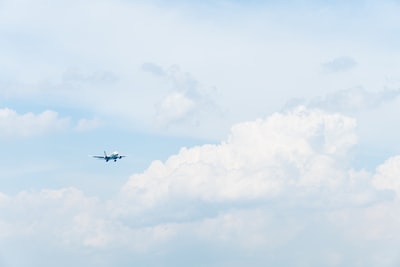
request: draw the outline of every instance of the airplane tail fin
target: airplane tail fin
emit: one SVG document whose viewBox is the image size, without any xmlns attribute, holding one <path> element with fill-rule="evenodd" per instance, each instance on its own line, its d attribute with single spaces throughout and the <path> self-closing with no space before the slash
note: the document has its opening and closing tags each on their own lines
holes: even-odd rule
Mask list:
<svg viewBox="0 0 400 267">
<path fill-rule="evenodd" d="M 106 151 L 104 151 L 104 152 L 104 156 L 106 159 L 107 155 Z"/>
</svg>

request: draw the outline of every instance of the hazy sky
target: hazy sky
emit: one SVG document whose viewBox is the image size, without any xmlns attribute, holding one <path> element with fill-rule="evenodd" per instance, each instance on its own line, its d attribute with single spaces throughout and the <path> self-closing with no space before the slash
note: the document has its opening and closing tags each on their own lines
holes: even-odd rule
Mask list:
<svg viewBox="0 0 400 267">
<path fill-rule="evenodd" d="M 0 143 L 2 150 L 0 165 L 0 267 L 29 266 L 215 266 L 271 266 L 294 267 L 344 266 L 397 267 L 400 263 L 400 153 L 398 116 L 400 109 L 400 2 L 396 0 L 370 1 L 259 1 L 223 0 L 209 1 L 119 0 L 55 1 L 0 0 Z M 88 155 L 102 154 L 104 149 L 110 152 L 117 150 L 128 157 L 116 163 L 96 160 Z"/>
</svg>

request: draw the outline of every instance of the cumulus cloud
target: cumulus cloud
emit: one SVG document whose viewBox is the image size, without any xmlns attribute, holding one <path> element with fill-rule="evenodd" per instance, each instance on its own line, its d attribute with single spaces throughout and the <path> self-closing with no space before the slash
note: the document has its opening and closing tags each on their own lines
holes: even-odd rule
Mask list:
<svg viewBox="0 0 400 267">
<path fill-rule="evenodd" d="M 275 114 L 265 119 L 243 123 L 234 126 L 228 139 L 220 144 L 183 149 L 164 163 L 156 161 L 143 173 L 132 176 L 121 192 L 119 206 L 113 212 L 133 228 L 145 225 L 163 225 L 170 230 L 168 238 L 171 242 L 178 242 L 183 235 L 192 236 L 194 242 L 206 242 L 212 246 L 222 247 L 226 250 L 252 251 L 253 255 L 264 263 L 292 266 L 294 262 L 302 261 L 308 266 L 340 266 L 362 262 L 369 266 L 385 262 L 380 255 L 388 249 L 385 245 L 378 251 L 372 251 L 365 261 L 358 255 L 373 248 L 366 236 L 367 227 L 357 231 L 350 231 L 366 218 L 375 218 L 374 222 L 367 225 L 372 228 L 381 221 L 379 213 L 375 214 L 379 207 L 392 210 L 390 194 L 383 193 L 372 184 L 373 174 L 355 170 L 348 165 L 350 150 L 357 142 L 355 131 L 356 123 L 354 119 L 338 114 L 332 114 L 317 110 L 300 108 L 284 114 Z M 342 246 L 350 246 L 348 238 L 359 244 L 368 243 L 365 251 L 354 249 L 347 250 Z M 387 231 L 374 233 L 374 241 L 386 239 Z M 260 252 L 272 249 L 278 257 L 271 257 Z M 398 261 L 395 256 L 388 266 L 394 266 Z M 280 256 L 290 253 L 292 261 Z"/>
<path fill-rule="evenodd" d="M 84 119 L 86 118 L 79 119 L 74 127 L 71 121 L 71 118 L 67 117 L 60 117 L 58 113 L 51 110 L 47 110 L 37 114 L 30 112 L 23 114 L 19 114 L 14 110 L 8 108 L 0 109 L 0 136 L 7 138 L 24 138 L 43 135 L 53 133 L 67 131 L 73 129 L 79 132 L 92 130 L 101 126 L 101 122 L 98 118 L 92 119 Z"/>
<path fill-rule="evenodd" d="M 113 261 L 118 260 L 120 251 L 128 251 L 128 265 L 178 266 L 398 266 L 399 203 L 387 191 L 397 193 L 396 160 L 386 162 L 374 173 L 352 170 L 349 154 L 356 141 L 354 120 L 345 116 L 314 110 L 303 109 L 237 125 L 233 128 L 230 137 L 222 143 L 183 149 L 165 162 L 154 162 L 142 173 L 133 175 L 116 198 L 110 203 L 92 199 L 75 189 L 33 192 L 14 195 L 0 195 L 0 226 L 1 236 L 0 265 L 23 266 L 14 260 L 30 259 L 25 266 L 46 266 L 51 258 L 54 246 L 85 257 L 96 251 L 97 264 L 79 264 L 83 266 L 124 266 Z M 174 68 L 169 69 L 150 63 L 143 64 L 142 70 L 168 82 L 167 89 L 149 85 L 147 76 L 136 73 L 138 65 L 149 60 L 160 62 L 177 62 L 207 83 L 216 83 L 223 93 L 218 105 L 231 110 L 230 119 L 237 121 L 273 111 L 296 89 L 299 96 L 319 94 L 321 88 L 347 88 L 361 82 L 357 74 L 346 79 L 338 74 L 363 69 L 361 77 L 365 86 L 375 87 L 386 74 L 398 74 L 398 45 L 397 36 L 398 6 L 386 3 L 340 5 L 310 5 L 309 12 L 318 16 L 304 16 L 304 5 L 273 5 L 239 8 L 221 4 L 219 9 L 180 8 L 135 1 L 60 1 L 56 2 L 2 1 L 1 17 L 6 41 L 1 43 L 2 73 L 7 93 L 14 94 L 22 84 L 21 96 L 31 89 L 45 89 L 30 85 L 51 77 L 58 77 L 54 86 L 48 86 L 44 95 L 68 105 L 119 117 L 128 116 L 138 130 L 143 129 L 139 124 L 152 122 L 158 117 L 166 127 L 186 124 L 197 133 L 196 123 L 204 123 L 205 133 L 216 131 L 209 119 L 215 118 L 215 106 L 202 86 L 192 75 Z M 384 103 L 365 92 L 343 92 L 312 104 L 314 108 L 328 106 L 331 111 L 352 110 L 350 106 L 369 108 Z M 84 66 L 90 69 L 114 69 L 121 77 L 118 84 L 114 84 L 116 76 L 103 72 L 71 70 L 59 77 L 66 65 Z M 333 50 L 349 51 L 358 58 L 337 58 L 318 65 Z M 14 128 L 12 135 L 21 131 L 12 123 L 21 122 L 18 113 L 1 128 L 1 135 Z M 86 130 L 94 125 L 82 120 L 77 127 Z M 66 265 L 64 257 L 55 261 L 51 266 Z M 314 66 L 319 66 L 331 75 L 320 75 Z M 116 255 L 108 263 L 101 260 L 110 255 Z M 26 255 L 33 247 L 39 255 Z M 13 243 L 18 245 L 14 252 L 8 249 Z M 365 42 L 371 35 L 375 36 L 373 43 Z M 370 63 L 359 68 L 358 61 Z M 33 114 L 31 122 L 36 120 L 40 114 Z M 142 255 L 149 255 L 144 265 Z M 61 118 L 55 115 L 53 123 Z"/>
<path fill-rule="evenodd" d="M 233 127 L 229 140 L 219 145 L 209 145 L 187 149 L 182 149 L 179 154 L 170 158 L 166 163 L 154 162 L 145 173 L 133 176 L 124 188 L 127 195 L 131 195 L 144 206 L 155 205 L 171 197 L 188 196 L 206 201 L 224 201 L 241 199 L 268 198 L 277 196 L 290 187 L 318 188 L 323 187 L 333 188 L 341 184 L 346 174 L 337 170 L 337 165 L 340 160 L 357 141 L 354 129 L 356 125 L 354 120 L 336 114 L 327 115 L 320 111 L 312 111 L 302 108 L 287 114 L 276 114 L 264 120 L 239 124 Z M 157 182 L 159 186 L 152 186 Z"/>
<path fill-rule="evenodd" d="M 355 120 L 344 115 L 300 107 L 289 112 L 273 114 L 269 117 L 235 125 L 227 139 L 219 144 L 184 148 L 164 162 L 155 161 L 142 173 L 132 175 L 116 197 L 106 201 L 87 196 L 79 190 L 72 188 L 34 192 L 22 192 L 14 196 L 0 194 L 0 238 L 7 241 L 22 237 L 26 240 L 44 238 L 65 250 L 75 249 L 102 261 L 105 266 L 112 266 L 117 258 L 135 255 L 128 260 L 129 264 L 149 261 L 156 253 L 160 261 L 152 261 L 155 266 L 185 266 L 194 261 L 201 266 L 242 266 L 247 263 L 253 266 L 277 265 L 282 266 L 293 266 L 299 262 L 305 263 L 298 266 L 397 266 L 400 261 L 394 249 L 400 242 L 398 222 L 400 215 L 398 206 L 399 200 L 386 191 L 400 192 L 396 181 L 398 157 L 390 159 L 377 168 L 376 173 L 352 169 L 350 153 L 357 141 Z M 200 254 L 190 254 L 194 250 Z"/>
<path fill-rule="evenodd" d="M 67 129 L 70 122 L 69 118 L 60 118 L 57 112 L 52 111 L 48 110 L 36 115 L 32 113 L 20 114 L 13 110 L 8 108 L 3 108 L 5 109 L 0 109 L 0 128 L 1 130 L 0 135 L 4 137 L 27 137 L 31 136 L 40 135 L 51 132 L 55 132 Z"/>
</svg>

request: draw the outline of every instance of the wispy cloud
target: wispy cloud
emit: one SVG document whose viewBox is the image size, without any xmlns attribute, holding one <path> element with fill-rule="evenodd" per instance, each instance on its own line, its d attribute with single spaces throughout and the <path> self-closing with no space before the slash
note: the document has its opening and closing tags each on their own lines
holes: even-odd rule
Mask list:
<svg viewBox="0 0 400 267">
<path fill-rule="evenodd" d="M 332 73 L 349 71 L 357 66 L 357 63 L 355 59 L 351 57 L 347 57 L 343 56 L 344 57 L 339 57 L 332 60 L 324 63 L 321 65 L 324 71 L 327 72 Z"/>
<path fill-rule="evenodd" d="M 103 123 L 100 119 L 96 118 L 92 119 L 80 119 L 75 127 L 75 130 L 79 132 L 82 132 L 91 131 L 100 127 Z"/>
<path fill-rule="evenodd" d="M 112 84 L 119 80 L 116 74 L 110 71 L 97 71 L 86 73 L 78 69 L 71 69 L 73 68 L 66 70 L 63 74 L 62 78 L 63 82 L 70 83 L 77 83 L 97 85 Z"/>
<path fill-rule="evenodd" d="M 393 101 L 400 95 L 400 89 L 391 89 L 387 88 L 379 91 L 369 91 L 361 87 L 356 87 L 348 89 L 339 90 L 322 97 L 316 97 L 310 100 L 300 99 L 293 99 L 286 104 L 286 107 L 293 108 L 293 106 L 304 105 L 329 111 L 347 113 L 351 113 L 351 114 L 368 110 L 373 110 Z"/>
<path fill-rule="evenodd" d="M 163 76 L 167 75 L 163 68 L 155 63 L 147 62 L 148 63 L 143 63 L 141 67 L 142 70 L 158 76 Z"/>
<path fill-rule="evenodd" d="M 152 74 L 157 78 L 161 78 L 165 81 L 167 93 L 163 96 L 155 106 L 156 115 L 155 120 L 157 126 L 169 129 L 179 125 L 189 125 L 196 128 L 205 126 L 201 122 L 204 117 L 205 116 L 213 116 L 214 118 L 221 119 L 221 114 L 210 92 L 210 88 L 202 84 L 197 80 L 188 72 L 183 71 L 179 66 L 175 65 L 165 69 L 154 63 L 144 63 L 142 66 L 142 70 Z"/>
<path fill-rule="evenodd" d="M 63 1 L 51 4 L 45 3 L 33 5 L 27 1 L 21 1 L 31 12 L 22 14 L 18 6 L 8 1 L 3 1 L 1 22 L 9 27 L 2 32 L 9 37 L 0 47 L 2 62 L 0 80 L 5 84 L 0 89 L 0 94 L 15 97 L 15 102 L 21 97 L 30 98 L 33 94 L 39 99 L 46 97 L 57 103 L 109 115 L 136 129 L 164 133 L 166 128 L 176 133 L 194 135 L 201 133 L 220 137 L 227 133 L 230 124 L 273 112 L 279 108 L 287 98 L 292 97 L 295 90 L 299 97 L 319 94 L 335 75 L 327 75 L 320 70 L 331 73 L 355 71 L 364 71 L 362 82 L 357 75 L 345 78 L 341 77 L 334 80 L 337 89 L 353 87 L 362 84 L 366 88 L 389 71 L 397 69 L 396 53 L 384 48 L 388 45 L 396 47 L 396 35 L 391 33 L 397 20 L 395 16 L 398 6 L 392 2 L 380 5 L 373 3 L 327 3 L 317 2 L 301 5 L 294 1 L 290 3 L 227 1 L 217 3 L 184 3 L 180 1 L 174 3 L 122 1 L 115 2 L 109 1 L 70 4 Z M 156 118 L 164 110 L 158 110 L 162 102 L 174 96 L 173 88 L 196 104 L 196 109 L 183 113 L 180 119 Z M 68 5 L 74 12 L 74 19 L 64 10 Z M 155 121 L 164 123 L 167 127 L 154 127 Z M 179 65 L 180 74 L 168 66 Z M 111 110 L 105 105 L 109 101 L 116 106 Z M 217 119 L 219 111 L 224 110 L 224 118 Z M 218 98 L 213 91 L 208 88 L 218 88 Z M 370 36 L 378 36 L 372 40 L 377 43 L 372 45 Z M 203 130 L 194 130 L 200 124 Z M 380 16 L 389 12 L 392 16 Z M 328 34 L 326 28 L 333 29 Z M 187 91 L 179 90 L 185 86 Z M 148 78 L 150 73 L 156 76 Z"/>
</svg>

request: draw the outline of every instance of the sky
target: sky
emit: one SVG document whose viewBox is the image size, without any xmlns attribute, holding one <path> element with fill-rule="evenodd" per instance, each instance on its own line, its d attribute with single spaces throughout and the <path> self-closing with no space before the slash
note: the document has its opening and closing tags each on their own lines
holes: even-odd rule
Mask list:
<svg viewBox="0 0 400 267">
<path fill-rule="evenodd" d="M 397 123 L 400 110 L 400 2 L 395 0 L 323 1 L 316 0 L 262 1 L 221 0 L 209 1 L 119 0 L 55 1 L 0 0 L 0 145 L 3 151 L 0 166 L 0 267 L 49 266 L 253 266 L 307 267 L 320 266 L 399 266 L 400 224 L 400 127 Z M 104 151 L 118 151 L 127 157 L 117 162 L 104 162 L 90 156 L 102 155 Z"/>
</svg>

